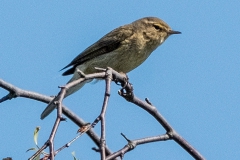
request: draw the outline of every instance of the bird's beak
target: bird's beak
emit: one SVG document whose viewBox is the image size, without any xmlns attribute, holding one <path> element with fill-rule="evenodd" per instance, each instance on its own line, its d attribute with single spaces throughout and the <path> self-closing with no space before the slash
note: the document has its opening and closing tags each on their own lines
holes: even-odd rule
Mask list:
<svg viewBox="0 0 240 160">
<path fill-rule="evenodd" d="M 168 31 L 168 34 L 172 35 L 173 34 L 181 34 L 181 32 L 172 30 Z"/>
</svg>

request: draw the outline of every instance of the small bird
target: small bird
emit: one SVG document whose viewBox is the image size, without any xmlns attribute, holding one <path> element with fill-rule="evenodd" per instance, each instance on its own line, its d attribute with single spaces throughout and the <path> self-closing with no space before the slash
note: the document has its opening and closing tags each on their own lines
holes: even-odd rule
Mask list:
<svg viewBox="0 0 240 160">
<path fill-rule="evenodd" d="M 172 30 L 168 24 L 158 18 L 154 17 L 145 17 L 123 26 L 120 26 L 104 36 L 95 43 L 87 48 L 75 58 L 65 67 L 61 70 L 72 67 L 66 71 L 62 75 L 64 76 L 73 74 L 73 76 L 68 83 L 69 83 L 80 78 L 80 76 L 76 69 L 80 69 L 83 73 L 88 74 L 95 73 L 96 71 L 95 67 L 105 68 L 110 67 L 119 72 L 126 73 L 130 72 L 144 62 L 153 51 L 167 39 L 170 35 L 175 34 L 181 34 L 181 32 Z M 51 113 L 54 109 L 55 105 L 50 102 L 50 103 L 46 108 L 41 115 L 41 119 L 43 119 Z M 74 87 L 69 89 L 66 93 L 65 97 L 79 90 L 82 86 L 91 81 L 86 81 L 79 84 Z"/>
</svg>

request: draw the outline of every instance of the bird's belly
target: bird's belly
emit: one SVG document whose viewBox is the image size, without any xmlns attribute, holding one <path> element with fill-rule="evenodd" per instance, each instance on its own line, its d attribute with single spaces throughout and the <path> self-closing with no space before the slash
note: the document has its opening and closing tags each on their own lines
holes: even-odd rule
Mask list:
<svg viewBox="0 0 240 160">
<path fill-rule="evenodd" d="M 105 54 L 92 59 L 92 60 L 86 62 L 80 66 L 78 68 L 87 74 L 96 72 L 95 67 L 105 68 L 110 67 L 119 72 L 127 73 L 139 66 L 141 63 L 145 61 L 150 54 L 150 53 L 143 51 L 135 51 L 127 50 L 123 51 L 115 50 L 115 51 L 108 53 Z"/>
</svg>

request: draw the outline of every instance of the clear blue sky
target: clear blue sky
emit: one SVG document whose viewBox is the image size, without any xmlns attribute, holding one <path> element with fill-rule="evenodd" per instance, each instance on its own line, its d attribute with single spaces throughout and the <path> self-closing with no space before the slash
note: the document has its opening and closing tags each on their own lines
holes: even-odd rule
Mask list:
<svg viewBox="0 0 240 160">
<path fill-rule="evenodd" d="M 240 42 L 239 38 L 240 30 L 240 1 L 168 1 L 124 1 L 89 1 L 84 3 L 80 1 L 57 2 L 41 1 L 0 1 L 0 78 L 24 89 L 48 95 L 56 95 L 59 90 L 57 86 L 65 84 L 71 77 L 61 77 L 59 70 L 69 63 L 72 59 L 87 47 L 116 27 L 129 23 L 137 19 L 148 16 L 155 16 L 164 20 L 175 30 L 182 31 L 181 35 L 173 35 L 147 59 L 144 64 L 128 74 L 134 86 L 135 95 L 143 99 L 147 96 L 174 128 L 207 159 L 216 159 L 220 160 L 231 159 L 239 159 L 240 155 L 240 128 L 239 124 L 240 120 L 240 72 Z M 39 116 L 47 105 L 30 99 L 18 98 L 0 104 L 1 131 L 0 142 L 0 159 L 10 156 L 14 159 L 28 159 L 32 152 L 25 153 L 28 148 L 34 147 L 33 136 L 33 131 L 36 126 L 41 126 L 39 144 L 43 144 L 48 137 L 55 118 L 55 113 L 42 121 Z M 113 84 L 109 106 L 107 113 L 107 143 L 111 150 L 115 151 L 123 147 L 126 142 L 119 133 L 123 132 L 129 139 L 136 139 L 148 136 L 158 135 L 166 133 L 153 118 L 141 109 L 127 102 L 117 95 L 118 86 Z M 64 104 L 81 116 L 88 122 L 92 122 L 97 116 L 101 107 L 104 89 L 104 82 L 84 86 L 82 90 L 65 100 Z M 138 159 L 160 159 L 164 160 L 175 159 L 194 159 L 173 141 L 168 141 L 139 146 L 131 152 L 125 155 L 125 160 Z M 77 157 L 82 160 L 89 159 L 99 159 L 99 155 L 90 149 L 95 146 L 88 137 L 85 135 L 70 147 L 61 152 L 56 158 L 60 160 L 72 159 L 70 152 L 75 151 Z M 57 148 L 65 143 L 76 135 L 77 126 L 69 120 L 61 124 L 55 140 Z M 0 89 L 0 97 L 7 95 L 6 90 Z M 99 126 L 94 129 L 99 133 Z"/>
</svg>

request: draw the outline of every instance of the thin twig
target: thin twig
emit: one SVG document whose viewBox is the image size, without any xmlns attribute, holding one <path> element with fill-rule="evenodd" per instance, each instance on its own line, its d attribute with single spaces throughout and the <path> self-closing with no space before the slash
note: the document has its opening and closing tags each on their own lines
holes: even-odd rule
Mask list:
<svg viewBox="0 0 240 160">
<path fill-rule="evenodd" d="M 93 128 L 101 119 L 101 124 L 102 128 L 101 133 L 101 140 L 97 140 L 94 142 L 98 144 L 101 142 L 99 147 L 102 154 L 102 159 L 105 159 L 105 152 L 102 151 L 106 149 L 105 138 L 105 115 L 107 103 L 110 95 L 110 83 L 112 81 L 106 79 L 106 73 L 107 72 L 112 74 L 111 80 L 117 83 L 117 84 L 121 84 L 123 88 L 118 93 L 127 100 L 133 103 L 146 111 L 156 119 L 163 127 L 166 131 L 166 134 L 162 135 L 162 136 L 143 138 L 139 140 L 130 140 L 130 143 L 124 147 L 120 150 L 112 154 L 109 152 L 106 159 L 110 159 L 118 157 L 118 156 L 123 157 L 124 154 L 134 148 L 133 147 L 132 144 L 137 145 L 151 142 L 156 141 L 168 140 L 172 139 L 185 149 L 190 155 L 196 159 L 204 160 L 204 157 L 194 148 L 182 137 L 180 136 L 166 120 L 158 111 L 155 106 L 153 106 L 151 102 L 150 104 L 149 100 L 143 101 L 136 97 L 133 93 L 133 89 L 132 85 L 128 82 L 128 78 L 109 68 L 104 70 L 98 68 L 99 71 L 106 71 L 106 72 L 101 72 L 82 76 L 85 80 L 94 79 L 92 78 L 105 79 L 106 81 L 106 89 L 105 93 L 109 93 L 109 94 L 105 94 L 104 98 L 103 109 L 102 107 L 103 117 L 99 116 L 91 125 Z M 12 95 L 7 98 L 3 97 L 3 101 L 16 97 L 25 97 L 38 100 L 43 102 L 48 103 L 52 100 L 52 98 L 45 96 L 44 100 L 40 94 L 35 94 L 37 93 L 22 90 L 14 86 L 8 84 L 0 79 L 0 87 L 1 87 L 9 91 Z M 71 120 L 76 121 L 76 115 L 71 115 L 75 113 L 73 113 L 66 108 L 64 106 L 62 109 L 64 114 L 68 116 Z M 69 86 L 65 85 L 68 88 L 77 84 L 83 79 L 81 78 L 68 84 Z M 81 126 L 83 123 L 79 121 L 77 124 Z M 59 115 L 61 114 L 61 108 L 60 106 Z M 46 143 L 43 147 L 50 144 Z M 109 83 L 109 92 L 107 90 Z M 37 97 L 40 95 L 41 98 Z M 90 129 L 88 132 L 92 131 Z"/>
</svg>

